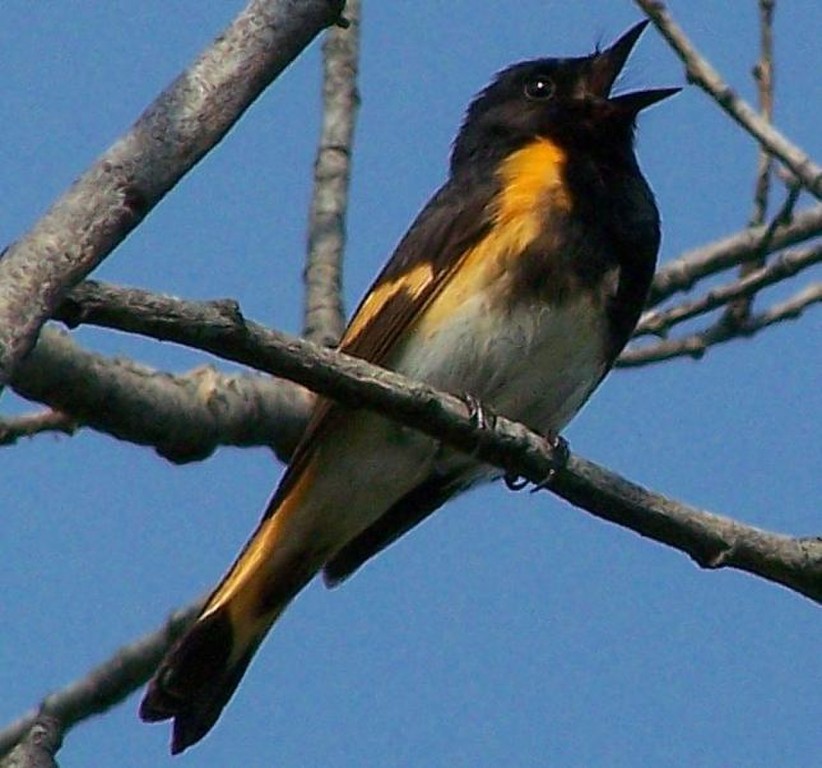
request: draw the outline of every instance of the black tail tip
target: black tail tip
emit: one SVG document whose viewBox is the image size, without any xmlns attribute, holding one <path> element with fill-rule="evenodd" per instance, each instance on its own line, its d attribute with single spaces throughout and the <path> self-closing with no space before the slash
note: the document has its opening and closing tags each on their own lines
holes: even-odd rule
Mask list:
<svg viewBox="0 0 822 768">
<path fill-rule="evenodd" d="M 139 708 L 139 717 L 147 723 L 174 719 L 171 752 L 177 754 L 199 741 L 211 730 L 237 686 L 254 652 L 254 647 L 235 663 L 229 663 L 233 648 L 233 633 L 229 616 L 226 611 L 218 611 L 202 619 L 198 619 L 188 632 L 181 637 L 164 658 L 149 685 Z"/>
<path fill-rule="evenodd" d="M 172 737 L 170 749 L 172 755 L 178 754 L 199 741 L 209 732 L 216 722 L 233 689 L 233 687 L 216 708 L 206 697 L 193 699 L 191 703 L 166 692 L 153 680 L 139 708 L 139 717 L 145 722 L 157 722 L 173 719 Z"/>
</svg>

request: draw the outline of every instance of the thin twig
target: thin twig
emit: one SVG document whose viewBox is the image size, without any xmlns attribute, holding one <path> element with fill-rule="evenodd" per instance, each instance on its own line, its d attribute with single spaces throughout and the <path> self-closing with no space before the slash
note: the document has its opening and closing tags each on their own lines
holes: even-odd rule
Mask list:
<svg viewBox="0 0 822 768">
<path fill-rule="evenodd" d="M 776 4 L 775 0 L 759 0 L 760 36 L 760 57 L 753 69 L 753 75 L 757 86 L 760 114 L 765 122 L 772 125 L 774 105 L 774 75 L 775 71 L 773 33 L 774 12 Z M 765 223 L 768 209 L 768 200 L 772 163 L 772 156 L 760 147 L 754 197 L 754 210 L 750 222 L 750 226 L 758 226 Z"/>
<path fill-rule="evenodd" d="M 806 287 L 787 300 L 774 305 L 767 310 L 751 316 L 741 324 L 718 323 L 703 331 L 680 338 L 665 340 L 644 346 L 631 347 L 623 352 L 617 363 L 620 367 L 636 367 L 680 357 L 702 358 L 711 347 L 736 339 L 749 338 L 765 328 L 784 321 L 797 319 L 811 306 L 822 301 L 822 283 L 815 283 Z"/>
<path fill-rule="evenodd" d="M 760 40 L 760 53 L 759 58 L 752 71 L 757 87 L 760 115 L 765 122 L 772 124 L 773 116 L 774 90 L 773 21 L 776 0 L 759 0 Z M 753 210 L 748 226 L 759 226 L 766 223 L 773 162 L 772 156 L 760 145 L 758 153 Z M 755 294 L 746 294 L 730 302 L 726 309 L 726 322 L 740 324 L 750 316 Z M 763 267 L 766 261 L 764 255 L 740 266 L 739 274 L 742 279 Z"/>
<path fill-rule="evenodd" d="M 308 249 L 304 278 L 306 286 L 304 317 L 304 337 L 318 344 L 334 347 L 339 341 L 346 326 L 341 287 L 342 259 L 345 240 L 345 224 L 351 168 L 354 129 L 360 100 L 356 85 L 359 53 L 360 0 L 347 0 L 345 11 L 348 28 L 334 27 L 327 32 L 323 46 L 323 125 L 315 162 L 313 195 L 309 214 Z"/>
<path fill-rule="evenodd" d="M 711 311 L 741 297 L 751 297 L 762 289 L 794 276 L 800 272 L 822 261 L 822 245 L 814 248 L 802 249 L 782 254 L 769 264 L 731 283 L 711 290 L 700 298 L 682 303 L 669 308 L 652 310 L 642 316 L 635 331 L 634 338 L 646 335 L 665 336 L 670 329 L 683 322 Z"/>
<path fill-rule="evenodd" d="M 770 225 L 750 228 L 684 253 L 679 257 L 661 266 L 655 275 L 648 303 L 648 308 L 656 306 L 675 293 L 688 290 L 701 279 L 757 258 L 763 254 L 769 254 L 812 238 L 822 233 L 822 203 L 811 208 L 794 214 L 788 222 L 783 220 L 784 213 L 778 214 Z"/>
<path fill-rule="evenodd" d="M 119 139 L 79 178 L 21 240 L 11 245 L 0 259 L 0 386 L 9 382 L 17 365 L 34 345 L 39 329 L 60 303 L 65 292 L 95 268 L 202 157 L 215 146 L 268 84 L 296 57 L 321 29 L 335 22 L 342 8 L 343 0 L 253 0 L 208 49 L 155 100 L 126 134 Z"/>
<path fill-rule="evenodd" d="M 113 656 L 72 683 L 46 696 L 40 705 L 0 730 L 0 756 L 14 747 L 31 728 L 41 715 L 46 714 L 58 719 L 65 733 L 81 721 L 111 708 L 148 680 L 169 647 L 193 621 L 202 604 L 202 600 L 178 610 L 160 627 L 118 650 Z"/>
<path fill-rule="evenodd" d="M 716 103 L 764 147 L 771 154 L 776 157 L 791 170 L 801 184 L 818 199 L 822 199 L 822 170 L 806 153 L 786 139 L 781 133 L 761 118 L 751 106 L 737 95 L 705 58 L 701 56 L 682 30 L 673 20 L 664 3 L 659 0 L 635 0 L 636 4 L 645 12 L 684 63 L 688 80 L 696 84 L 712 97 Z"/>
</svg>

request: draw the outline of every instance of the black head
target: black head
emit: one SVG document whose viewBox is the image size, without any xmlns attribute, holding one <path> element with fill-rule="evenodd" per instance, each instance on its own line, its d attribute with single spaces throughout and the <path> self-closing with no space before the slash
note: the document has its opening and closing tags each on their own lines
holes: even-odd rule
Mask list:
<svg viewBox="0 0 822 768">
<path fill-rule="evenodd" d="M 454 146 L 451 161 L 452 172 L 468 161 L 498 158 L 539 136 L 549 138 L 563 147 L 577 146 L 587 151 L 630 152 L 635 119 L 639 111 L 677 92 L 678 88 L 657 89 L 633 92 L 611 97 L 611 90 L 637 40 L 647 25 L 647 20 L 633 26 L 609 48 L 584 57 L 539 59 L 518 63 L 498 73 L 494 81 L 477 96 L 470 106 Z"/>
</svg>

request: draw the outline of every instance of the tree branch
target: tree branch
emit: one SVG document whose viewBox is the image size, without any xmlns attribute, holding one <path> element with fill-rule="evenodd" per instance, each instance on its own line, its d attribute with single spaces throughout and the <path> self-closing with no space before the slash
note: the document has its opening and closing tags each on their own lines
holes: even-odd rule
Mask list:
<svg viewBox="0 0 822 768">
<path fill-rule="evenodd" d="M 345 237 L 345 219 L 351 170 L 353 136 L 360 98 L 356 86 L 359 51 L 360 0 L 348 0 L 345 11 L 349 26 L 345 29 L 335 27 L 328 31 L 323 46 L 324 77 L 323 82 L 323 125 L 315 162 L 313 195 L 309 215 L 308 251 L 304 276 L 306 287 L 304 315 L 304 337 L 317 344 L 335 347 L 344 332 L 345 318 L 341 292 L 342 259 Z"/>
<path fill-rule="evenodd" d="M 730 567 L 779 583 L 817 602 L 822 602 L 822 538 L 794 538 L 769 532 L 665 498 L 580 457 L 570 455 L 565 462 L 546 440 L 522 425 L 494 415 L 479 427 L 462 400 L 356 359 L 266 329 L 243 319 L 237 306 L 226 302 L 199 303 L 154 296 L 151 302 L 134 301 L 141 292 L 86 284 L 72 294 L 67 314 L 76 322 L 87 322 L 187 344 L 281 375 L 287 375 L 352 407 L 367 407 L 536 483 L 546 483 L 552 491 L 591 514 L 688 554 L 700 567 L 712 569 Z M 167 648 L 192 619 L 199 606 L 191 606 L 173 617 L 169 625 L 128 646 L 84 678 L 46 698 L 41 706 L 0 732 L 0 755 L 11 747 L 28 731 L 40 711 L 56 715 L 67 729 L 83 718 L 112 706 L 146 681 Z"/>
<path fill-rule="evenodd" d="M 126 135 L 120 138 L 85 172 L 20 241 L 8 248 L 0 260 L 0 386 L 9 382 L 18 363 L 34 345 L 39 329 L 59 304 L 67 289 L 79 282 L 107 256 L 199 159 L 212 149 L 263 90 L 323 28 L 338 20 L 343 0 L 303 0 L 299 3 L 282 0 L 253 0 L 215 42 L 149 106 Z"/>
<path fill-rule="evenodd" d="M 752 71 L 757 87 L 760 115 L 770 125 L 773 118 L 774 90 L 773 24 L 775 0 L 759 0 L 760 40 L 760 55 Z M 760 145 L 758 154 L 754 196 L 753 212 L 748 226 L 759 226 L 766 223 L 772 174 L 773 157 Z M 730 301 L 725 311 L 733 322 L 738 323 L 748 318 L 753 306 L 754 294 L 746 294 Z M 740 277 L 744 278 L 764 266 L 766 261 L 765 256 L 743 264 L 739 271 Z"/>
<path fill-rule="evenodd" d="M 58 719 L 64 733 L 81 721 L 93 715 L 106 711 L 121 701 L 150 678 L 168 648 L 187 628 L 195 618 L 202 604 L 202 599 L 193 604 L 177 611 L 159 628 L 122 648 L 109 659 L 82 677 L 65 687 L 48 695 L 39 706 L 19 718 L 0 731 L 0 756 L 12 749 L 44 714 Z"/>
<path fill-rule="evenodd" d="M 822 261 L 822 245 L 811 248 L 802 249 L 782 254 L 769 264 L 729 284 L 710 290 L 702 297 L 667 308 L 654 310 L 644 313 L 637 326 L 634 338 L 646 335 L 664 336 L 674 326 L 715 309 L 741 297 L 752 297 L 760 290 L 794 276 L 800 272 Z"/>
<path fill-rule="evenodd" d="M 66 334 L 44 327 L 37 345 L 17 371 L 11 385 L 18 394 L 70 414 L 72 419 L 102 432 L 133 443 L 154 447 L 161 456 L 178 463 L 204 459 L 221 445 L 249 446 L 270 445 L 283 460 L 289 456 L 301 434 L 314 396 L 303 388 L 282 380 L 274 381 L 268 377 L 220 374 L 208 367 L 201 367 L 183 376 L 172 376 L 124 359 L 111 359 L 82 350 Z"/>
<path fill-rule="evenodd" d="M 36 712 L 24 719 L 28 726 L 19 731 L 19 736 L 10 745 L 17 744 L 8 755 L 0 759 L 0 768 L 58 768 L 55 758 L 56 753 L 62 745 L 63 737 L 63 726 L 59 719 L 39 712 Z M 0 748 L 0 757 L 6 751 Z"/>
<path fill-rule="evenodd" d="M 689 290 L 698 280 L 817 236 L 822 232 L 822 203 L 795 214 L 789 221 L 781 221 L 778 215 L 772 224 L 749 228 L 706 245 L 686 252 L 679 257 L 661 266 L 654 278 L 647 306 L 654 307 L 677 292 Z"/>
<path fill-rule="evenodd" d="M 748 133 L 752 136 L 769 152 L 790 169 L 800 183 L 818 199 L 822 199 L 822 168 L 816 165 L 808 155 L 789 141 L 734 92 L 705 58 L 701 56 L 682 30 L 676 23 L 661 0 L 635 0 L 636 4 L 645 12 L 685 65 L 687 80 L 696 84 L 712 97 L 719 106 Z"/>
<path fill-rule="evenodd" d="M 806 287 L 787 300 L 774 305 L 767 310 L 738 322 L 730 321 L 727 316 L 705 330 L 682 338 L 666 340 L 644 346 L 633 346 L 623 352 L 618 361 L 619 367 L 636 367 L 684 356 L 699 359 L 712 347 L 738 338 L 747 338 L 772 325 L 788 320 L 795 320 L 809 307 L 822 301 L 822 283 L 815 283 Z"/>
<path fill-rule="evenodd" d="M 585 510 L 688 553 L 703 567 L 734 567 L 782 584 L 822 603 L 822 541 L 813 543 L 769 533 L 674 502 L 640 488 L 583 459 L 572 457 L 566 467 L 557 469 L 559 457 L 543 437 L 518 424 L 501 417 L 493 418 L 494 425 L 481 427 L 470 418 L 464 401 L 360 360 L 267 329 L 243 318 L 237 305 L 180 301 L 162 296 L 148 308 L 115 288 L 107 288 L 106 303 L 111 307 L 120 297 L 128 312 L 98 311 L 92 297 L 94 285 L 87 292 L 88 301 L 72 298 L 81 311 L 71 310 L 78 321 L 100 324 L 190 346 L 294 380 L 350 407 L 367 407 L 532 482 L 541 483 L 551 476 L 550 489 L 576 504 L 584 500 Z M 659 523 L 662 517 L 669 521 L 664 527 Z"/>
</svg>

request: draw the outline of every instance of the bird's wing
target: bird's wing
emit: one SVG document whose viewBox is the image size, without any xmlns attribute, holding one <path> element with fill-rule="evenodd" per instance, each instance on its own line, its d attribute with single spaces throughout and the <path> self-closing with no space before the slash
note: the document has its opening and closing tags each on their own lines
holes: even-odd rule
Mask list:
<svg viewBox="0 0 822 768">
<path fill-rule="evenodd" d="M 492 226 L 491 204 L 495 190 L 491 183 L 474 183 L 469 188 L 450 181 L 439 190 L 421 212 L 356 310 L 339 345 L 340 351 L 378 365 L 384 363 L 392 350 L 458 269 L 473 246 L 480 241 Z M 330 427 L 345 415 L 346 410 L 323 396 L 318 402 L 281 482 L 268 507 L 263 520 L 275 512 L 302 474 L 314 450 Z"/>
</svg>

